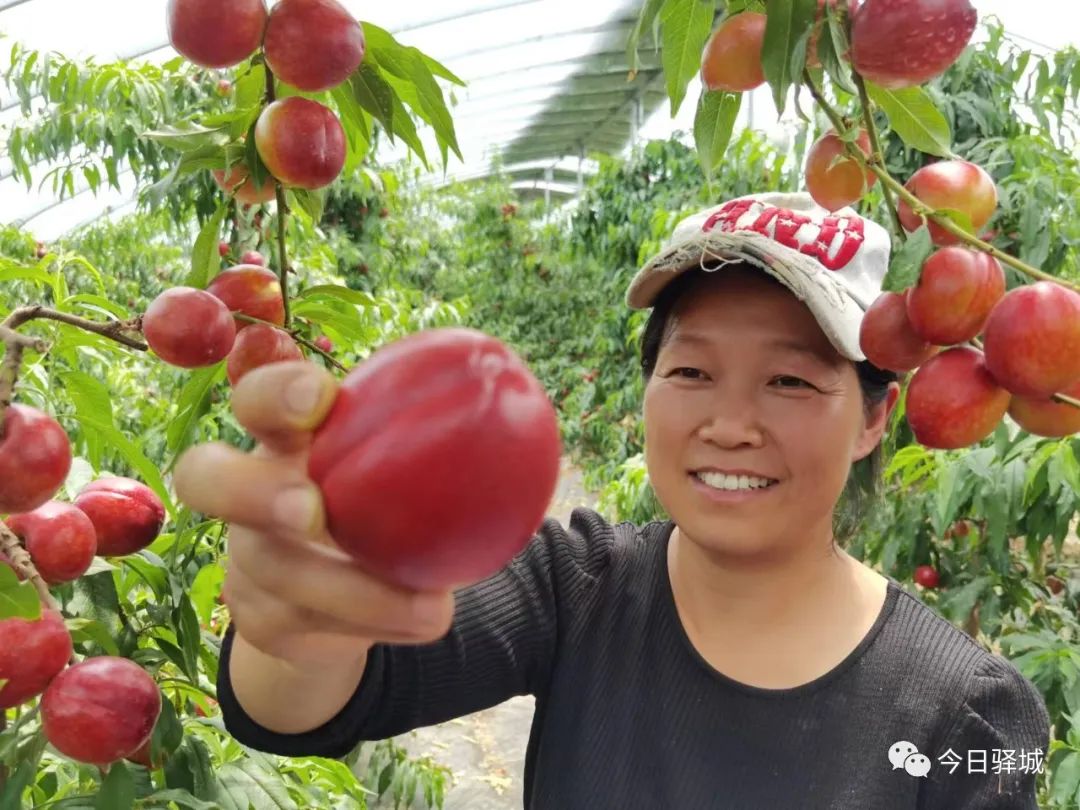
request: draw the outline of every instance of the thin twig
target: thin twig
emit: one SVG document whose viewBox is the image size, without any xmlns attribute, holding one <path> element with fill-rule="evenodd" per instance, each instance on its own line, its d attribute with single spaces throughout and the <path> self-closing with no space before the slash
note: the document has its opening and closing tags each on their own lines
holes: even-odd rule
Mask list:
<svg viewBox="0 0 1080 810">
<path fill-rule="evenodd" d="M 289 268 L 287 259 L 286 242 L 286 221 L 287 207 L 284 188 L 278 179 L 274 177 L 276 203 L 277 207 L 279 280 L 283 297 L 285 320 L 286 325 L 290 324 L 291 316 L 288 283 Z M 264 64 L 266 79 L 266 99 L 267 105 L 274 103 L 276 99 L 275 84 L 275 77 L 268 64 Z"/>
<path fill-rule="evenodd" d="M 885 164 L 879 136 L 874 122 L 871 104 L 863 79 L 859 74 L 855 72 L 854 77 L 863 111 L 863 115 L 871 146 L 873 162 L 884 168 Z M 905 241 L 907 234 L 901 223 L 891 188 L 883 184 L 883 194 L 894 230 L 901 242 Z"/>
<path fill-rule="evenodd" d="M 33 319 L 46 319 L 64 323 L 103 336 L 135 350 L 148 351 L 148 346 L 140 340 L 127 336 L 125 332 L 141 333 L 141 318 L 136 318 L 129 321 L 114 321 L 107 323 L 96 322 L 41 306 L 35 306 L 16 308 L 0 325 L 12 330 Z"/>
</svg>

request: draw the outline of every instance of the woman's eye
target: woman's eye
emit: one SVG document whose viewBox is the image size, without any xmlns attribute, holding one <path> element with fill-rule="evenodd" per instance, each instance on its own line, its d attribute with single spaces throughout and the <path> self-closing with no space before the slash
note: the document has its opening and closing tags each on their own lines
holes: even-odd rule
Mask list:
<svg viewBox="0 0 1080 810">
<path fill-rule="evenodd" d="M 688 367 L 681 367 L 674 370 L 672 374 L 680 376 L 687 379 L 700 379 L 702 372 L 696 368 Z"/>
<path fill-rule="evenodd" d="M 783 388 L 814 387 L 800 378 L 788 375 L 782 375 L 774 378 L 774 381 L 782 381 L 786 384 L 779 385 Z"/>
</svg>

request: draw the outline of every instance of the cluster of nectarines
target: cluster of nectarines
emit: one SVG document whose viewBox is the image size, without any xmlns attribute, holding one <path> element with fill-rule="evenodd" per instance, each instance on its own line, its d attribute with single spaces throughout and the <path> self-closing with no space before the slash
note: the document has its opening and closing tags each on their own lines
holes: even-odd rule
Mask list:
<svg viewBox="0 0 1080 810">
<path fill-rule="evenodd" d="M 50 586 L 70 582 L 86 573 L 95 556 L 123 556 L 145 548 L 157 537 L 165 518 L 164 504 L 150 488 L 129 478 L 108 477 L 89 483 L 70 504 L 53 499 L 69 472 L 72 456 L 68 438 L 54 418 L 27 406 L 12 405 L 6 410 L 3 438 L 0 442 L 0 470 L 21 470 L 17 475 L 0 475 L 0 512 L 9 513 L 3 522 L 23 547 L 35 572 Z M 113 656 L 94 657 L 65 669 L 73 655 L 73 641 L 60 611 L 47 605 L 36 619 L 13 617 L 0 620 L 0 710 L 18 706 L 40 695 L 45 738 L 65 755 L 82 762 L 104 765 L 129 755 L 148 742 L 160 709 L 160 694 L 152 677 L 133 661 Z M 0 552 L 0 567 L 24 578 L 23 567 Z"/>
<path fill-rule="evenodd" d="M 264 0 L 168 0 L 167 25 L 171 44 L 177 51 L 199 66 L 218 69 L 234 66 L 253 56 L 261 48 L 266 65 L 275 78 L 303 93 L 326 92 L 347 80 L 363 61 L 366 43 L 362 27 L 337 0 L 279 0 L 269 12 Z M 271 175 L 286 186 L 305 189 L 320 189 L 333 181 L 344 167 L 346 139 L 340 120 L 327 106 L 301 95 L 291 95 L 268 103 L 256 122 L 254 134 L 257 154 Z M 274 182 L 255 183 L 250 166 L 240 163 L 213 172 L 216 182 L 244 204 L 265 203 L 275 198 Z"/>
<path fill-rule="evenodd" d="M 195 368 L 213 365 L 227 358 L 227 374 L 233 385 L 250 370 L 269 363 L 302 358 L 303 354 L 295 340 L 281 328 L 285 323 L 284 299 L 278 277 L 271 271 L 257 264 L 242 264 L 224 271 L 214 278 L 205 291 L 189 287 L 176 287 L 166 290 L 150 304 L 143 316 L 143 333 L 148 344 L 163 361 L 182 368 Z M 235 315 L 256 319 L 253 323 Z"/>
<path fill-rule="evenodd" d="M 921 84 L 942 73 L 955 61 L 969 41 L 976 27 L 977 13 L 969 0 L 862 0 L 849 0 L 848 11 L 851 18 L 851 50 L 846 56 L 860 75 L 883 87 L 897 89 Z M 702 56 L 701 81 L 707 89 L 742 93 L 765 83 L 762 56 L 767 17 L 761 12 L 745 11 L 725 18 L 708 39 Z M 818 0 L 818 12 L 807 46 L 807 62 L 812 68 L 819 64 L 817 53 L 823 27 L 826 0 Z M 828 0 L 828 5 L 835 8 L 836 0 Z"/>
</svg>

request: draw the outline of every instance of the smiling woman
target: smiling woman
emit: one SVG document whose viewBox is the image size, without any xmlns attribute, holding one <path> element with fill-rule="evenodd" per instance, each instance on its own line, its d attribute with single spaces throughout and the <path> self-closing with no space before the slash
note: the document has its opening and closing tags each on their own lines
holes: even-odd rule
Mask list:
<svg viewBox="0 0 1080 810">
<path fill-rule="evenodd" d="M 642 268 L 626 293 L 629 307 L 653 310 L 642 341 L 646 459 L 651 483 L 670 520 L 612 525 L 591 509 L 576 509 L 566 527 L 548 517 L 520 554 L 495 575 L 449 593 L 405 594 L 328 548 L 325 532 L 308 527 L 299 535 L 268 519 L 267 495 L 296 484 L 310 432 L 333 399 L 333 382 L 298 363 L 253 371 L 237 391 L 238 420 L 268 443 L 257 458 L 207 447 L 177 465 L 177 489 L 186 504 L 230 519 L 231 564 L 226 585 L 233 620 L 222 647 L 218 695 L 227 729 L 244 745 L 286 755 L 344 756 L 360 741 L 383 739 L 495 705 L 514 695 L 535 694 L 537 708 L 526 758 L 524 804 L 529 810 L 726 808 L 825 810 L 1035 810 L 1035 780 L 1048 745 L 1049 717 L 1039 692 L 1009 662 L 988 652 L 882 573 L 848 555 L 833 523 L 859 466 L 880 467 L 880 442 L 900 390 L 895 378 L 867 363 L 858 343 L 863 314 L 880 292 L 891 246 L 884 229 L 847 208 L 830 214 L 805 195 L 763 194 L 711 207 L 680 222 L 667 248 Z M 282 392 L 308 388 L 311 413 L 298 422 Z M 989 770 L 1004 755 L 1015 765 Z"/>
</svg>

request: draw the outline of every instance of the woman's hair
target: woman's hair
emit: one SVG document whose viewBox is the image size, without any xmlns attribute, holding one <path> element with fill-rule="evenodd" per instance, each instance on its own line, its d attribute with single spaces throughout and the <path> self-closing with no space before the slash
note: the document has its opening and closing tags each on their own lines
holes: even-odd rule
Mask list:
<svg viewBox="0 0 1080 810">
<path fill-rule="evenodd" d="M 871 453 L 853 465 L 834 516 L 834 537 L 842 546 L 853 537 L 875 501 L 880 497 L 883 461 L 882 447 L 880 443 Z M 672 314 L 679 301 L 687 294 L 691 294 L 715 275 L 702 269 L 694 269 L 683 273 L 663 288 L 655 301 L 641 338 L 641 370 L 646 384 L 653 375 L 661 348 L 669 336 L 674 325 Z M 853 363 L 860 383 L 866 414 L 886 399 L 889 385 L 899 379 L 895 373 L 877 368 L 867 360 Z M 769 274 L 759 271 L 762 277 L 772 283 L 787 289 L 783 284 Z M 726 268 L 733 269 L 745 266 L 740 264 L 730 264 Z"/>
</svg>

